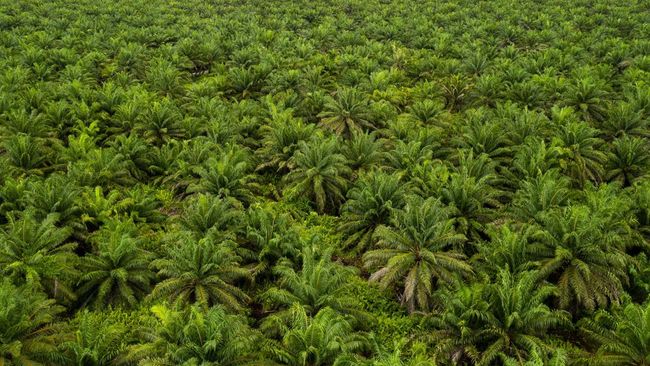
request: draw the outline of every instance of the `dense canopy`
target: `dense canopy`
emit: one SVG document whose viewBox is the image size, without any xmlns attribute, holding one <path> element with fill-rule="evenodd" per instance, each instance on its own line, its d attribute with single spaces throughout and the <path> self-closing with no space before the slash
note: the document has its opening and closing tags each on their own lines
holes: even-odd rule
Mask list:
<svg viewBox="0 0 650 366">
<path fill-rule="evenodd" d="M 368 365 L 650 365 L 650 6 L 648 1 L 570 0 L 535 1 L 257 0 L 93 0 L 0 0 L 0 365 Z"/>
</svg>

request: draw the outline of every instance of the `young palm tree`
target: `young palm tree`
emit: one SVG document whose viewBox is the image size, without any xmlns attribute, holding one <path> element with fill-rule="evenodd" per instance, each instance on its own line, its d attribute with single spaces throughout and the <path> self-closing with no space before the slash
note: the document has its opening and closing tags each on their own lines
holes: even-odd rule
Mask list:
<svg viewBox="0 0 650 366">
<path fill-rule="evenodd" d="M 253 176 L 251 172 L 250 156 L 246 151 L 230 145 L 226 150 L 222 152 L 218 158 L 209 158 L 203 167 L 199 167 L 197 171 L 201 178 L 198 184 L 190 185 L 187 190 L 189 193 L 200 192 L 206 192 L 222 198 L 233 198 L 244 204 L 250 204 L 254 199 L 253 193 L 251 192 Z"/>
<path fill-rule="evenodd" d="M 425 339 L 434 345 L 432 352 L 436 363 L 457 365 L 474 364 L 480 358 L 480 349 L 484 331 L 482 330 L 483 324 L 487 323 L 490 317 L 489 304 L 486 300 L 486 286 L 480 282 L 454 290 L 442 289 L 436 293 L 436 302 L 443 305 L 442 309 L 435 312 L 423 319 L 423 325 L 433 330 L 425 335 Z"/>
<path fill-rule="evenodd" d="M 478 178 L 470 175 L 464 166 L 460 173 L 453 173 L 450 177 L 448 184 L 442 188 L 442 201 L 455 209 L 452 217 L 456 217 L 456 223 L 457 231 L 467 237 L 470 241 L 475 241 L 485 237 L 484 226 L 491 218 L 495 208 L 501 206 L 499 199 L 501 192 L 492 185 L 494 179 L 494 175 L 490 174 Z"/>
<path fill-rule="evenodd" d="M 648 119 L 643 117 L 642 111 L 636 109 L 632 103 L 626 102 L 622 102 L 612 107 L 608 112 L 608 116 L 598 127 L 605 132 L 606 136 L 617 137 L 625 135 L 640 137 L 650 137 L 650 132 L 648 128 L 649 123 Z"/>
<path fill-rule="evenodd" d="M 466 238 L 454 231 L 454 220 L 450 218 L 450 209 L 446 208 L 437 200 L 431 198 L 426 200 L 412 199 L 403 210 L 396 211 L 391 226 L 381 226 L 375 231 L 380 249 L 369 251 L 363 255 L 364 266 L 374 271 L 369 281 L 378 281 L 383 288 L 402 287 L 401 301 L 411 313 L 416 310 L 429 310 L 432 293 L 438 283 L 453 284 L 459 276 L 469 275 L 472 271 L 463 254 L 455 251 L 454 247 L 461 244 Z"/>
<path fill-rule="evenodd" d="M 185 205 L 183 212 L 179 219 L 181 224 L 185 229 L 194 233 L 197 239 L 204 238 L 210 231 L 226 231 L 231 228 L 236 224 L 242 212 L 234 207 L 232 200 L 225 199 L 207 194 L 197 194 L 187 199 Z"/>
<path fill-rule="evenodd" d="M 42 175 L 46 170 L 49 158 L 42 145 L 39 140 L 27 135 L 18 134 L 12 136 L 4 142 L 4 149 L 6 153 L 6 157 L 11 167 L 15 168 L 18 173 L 25 174 L 29 174 Z"/>
<path fill-rule="evenodd" d="M 598 136 L 598 131 L 590 127 L 586 123 L 564 118 L 557 118 L 559 125 L 557 133 L 557 145 L 561 148 L 562 156 L 560 163 L 565 173 L 574 179 L 579 187 L 583 187 L 586 181 L 599 182 L 603 174 L 603 164 L 606 159 L 606 155 L 599 149 L 603 142 Z M 561 116 L 564 112 L 561 110 L 555 113 Z"/>
<path fill-rule="evenodd" d="M 555 287 L 538 283 L 538 275 L 534 272 L 524 272 L 518 275 L 513 275 L 507 269 L 499 271 L 496 283 L 489 286 L 487 301 L 490 305 L 490 312 L 493 318 L 486 330 L 487 334 L 491 335 L 489 343 L 482 353 L 479 363 L 485 365 L 489 364 L 498 357 L 512 357 L 519 361 L 530 357 L 531 352 L 535 352 L 542 356 L 550 355 L 555 347 L 548 343 L 550 330 L 571 325 L 568 312 L 550 309 L 544 302 L 555 293 Z"/>
<path fill-rule="evenodd" d="M 370 173 L 359 180 L 354 188 L 349 191 L 348 199 L 341 209 L 341 223 L 340 230 L 346 237 L 344 245 L 348 247 L 354 247 L 356 253 L 362 253 L 372 246 L 375 232 L 379 226 L 388 224 L 393 209 L 400 209 L 404 206 L 406 189 L 399 176 L 394 174 L 387 174 L 376 171 Z"/>
<path fill-rule="evenodd" d="M 623 307 L 613 309 L 611 313 L 604 310 L 599 310 L 590 318 L 585 318 L 580 322 L 581 328 L 588 338 L 594 340 L 598 345 L 598 350 L 587 360 L 590 365 L 627 365 L 631 366 L 650 365 L 650 303 L 643 305 L 631 303 Z"/>
<path fill-rule="evenodd" d="M 58 315 L 66 309 L 56 304 L 54 300 L 47 299 L 45 295 L 28 285 L 16 287 L 6 277 L 0 284 L 0 365 L 24 365 L 57 364 L 63 361 L 62 355 L 56 348 L 57 344 L 63 337 L 63 333 L 58 325 L 54 323 Z"/>
<path fill-rule="evenodd" d="M 359 354 L 368 349 L 368 341 L 365 335 L 355 331 L 350 323 L 333 309 L 327 307 L 319 311 L 312 319 L 302 306 L 295 306 L 291 309 L 293 314 L 290 324 L 284 331 L 280 342 L 272 342 L 268 348 L 268 352 L 272 358 L 281 364 L 291 366 L 318 366 L 352 364 L 356 364 L 360 361 Z"/>
<path fill-rule="evenodd" d="M 278 276 L 277 285 L 270 288 L 261 295 L 261 299 L 269 306 L 280 309 L 264 320 L 262 327 L 267 330 L 278 329 L 278 323 L 288 324 L 292 316 L 293 306 L 298 305 L 303 307 L 307 315 L 314 316 L 322 309 L 328 307 L 342 314 L 351 315 L 349 321 L 364 320 L 365 315 L 359 308 L 359 301 L 349 293 L 349 279 L 354 273 L 353 267 L 345 267 L 331 261 L 332 250 L 318 250 L 314 247 L 307 246 L 303 249 L 301 258 L 302 266 L 297 272 L 289 261 L 282 261 L 274 269 L 274 273 Z"/>
<path fill-rule="evenodd" d="M 548 146 L 546 142 L 541 138 L 535 137 L 527 137 L 522 145 L 518 146 L 512 162 L 512 167 L 516 176 L 521 179 L 533 178 L 546 173 L 552 169 L 559 169 L 562 150 L 560 147 L 552 145 Z"/>
<path fill-rule="evenodd" d="M 495 283 L 487 285 L 478 284 L 463 288 L 458 292 L 444 291 L 440 302 L 444 307 L 440 314 L 434 315 L 425 321 L 436 329 L 432 332 L 431 340 L 436 343 L 435 354 L 437 360 L 453 364 L 470 363 L 478 365 L 500 364 L 511 358 L 521 363 L 536 356 L 548 361 L 555 348 L 549 343 L 549 331 L 570 324 L 570 318 L 567 312 L 550 309 L 544 302 L 556 291 L 552 286 L 539 284 L 538 275 L 534 272 L 522 272 L 515 276 L 506 269 L 499 269 Z"/>
<path fill-rule="evenodd" d="M 597 307 L 604 306 L 611 302 L 617 302 L 623 293 L 623 286 L 628 280 L 626 270 L 630 258 L 624 251 L 625 245 L 624 238 L 618 233 L 612 230 L 605 216 L 584 206 L 570 206 L 565 208 L 552 210 L 542 215 L 541 219 L 544 232 L 542 241 L 546 247 L 545 253 L 541 253 L 541 276 L 558 285 L 559 306 L 564 309 L 570 309 L 575 313 L 582 308 L 591 311 Z"/>
<path fill-rule="evenodd" d="M 601 121 L 605 118 L 607 109 L 607 100 L 610 94 L 608 90 L 607 84 L 603 81 L 590 78 L 581 78 L 574 84 L 570 86 L 563 98 L 564 104 L 575 109 L 581 117 L 588 121 L 594 120 Z"/>
<path fill-rule="evenodd" d="M 300 254 L 299 246 L 302 245 L 298 231 L 292 226 L 291 215 L 285 211 L 284 207 L 272 203 L 265 205 L 252 205 L 247 211 L 244 219 L 245 223 L 241 229 L 240 235 L 243 239 L 243 246 L 250 251 L 257 262 L 253 271 L 254 281 L 259 278 L 272 277 L 271 268 L 281 259 L 292 261 L 296 260 Z"/>
<path fill-rule="evenodd" d="M 151 253 L 141 248 L 141 241 L 120 230 L 116 230 L 99 236 L 96 252 L 87 255 L 81 258 L 80 268 L 82 272 L 79 282 L 78 297 L 83 305 L 88 305 L 96 309 L 100 309 L 110 306 L 114 307 L 118 306 L 133 307 L 151 290 L 151 283 L 154 279 L 154 273 L 148 268 L 153 257 Z"/>
<path fill-rule="evenodd" d="M 69 226 L 77 229 L 80 225 L 79 219 L 80 209 L 77 202 L 80 190 L 72 181 L 65 176 L 57 174 L 53 174 L 43 181 L 29 181 L 24 199 L 26 204 L 34 209 L 35 218 L 40 221 L 50 214 L 58 214 L 58 220 L 57 224 L 64 226 Z"/>
<path fill-rule="evenodd" d="M 371 115 L 367 100 L 361 93 L 354 89 L 339 89 L 333 97 L 327 97 L 323 111 L 317 116 L 321 118 L 321 124 L 325 127 L 344 137 L 351 137 L 354 133 L 366 130 L 373 130 L 375 127 L 371 121 Z"/>
<path fill-rule="evenodd" d="M 61 297 L 74 298 L 74 294 L 69 288 L 70 283 L 75 280 L 78 274 L 76 267 L 78 258 L 73 251 L 77 245 L 66 241 L 71 234 L 70 228 L 59 228 L 54 225 L 58 219 L 57 214 L 49 214 L 43 221 L 38 222 L 29 211 L 21 218 L 10 217 L 10 221 L 7 229 L 0 229 L 0 273 L 15 283 L 24 283 L 44 290 L 53 297 Z"/>
<path fill-rule="evenodd" d="M 383 155 L 382 148 L 382 142 L 376 139 L 375 133 L 355 133 L 351 139 L 345 141 L 345 144 L 342 148 L 342 152 L 348 161 L 350 166 L 355 173 L 355 176 L 372 169 L 382 162 Z"/>
<path fill-rule="evenodd" d="M 491 240 L 479 243 L 478 248 L 478 255 L 472 260 L 479 260 L 484 266 L 484 273 L 493 274 L 495 269 L 502 268 L 510 268 L 514 275 L 533 268 L 537 265 L 535 261 L 544 248 L 539 242 L 539 236 L 542 234 L 538 227 L 530 225 L 525 225 L 519 229 L 515 229 L 513 225 L 505 224 L 497 228 L 498 227 L 492 227 L 487 230 Z"/>
<path fill-rule="evenodd" d="M 222 304 L 230 310 L 239 311 L 242 307 L 242 303 L 248 301 L 248 297 L 234 282 L 241 279 L 245 279 L 250 276 L 249 271 L 239 267 L 239 258 L 235 255 L 232 247 L 226 243 L 215 243 L 208 238 L 195 241 L 189 233 L 181 234 L 177 238 L 178 242 L 169 246 L 165 257 L 153 261 L 152 266 L 158 270 L 158 275 L 163 278 L 163 282 L 158 283 L 151 294 L 152 299 L 167 299 L 184 303 L 197 303 L 206 308 L 218 304 Z"/>
<path fill-rule="evenodd" d="M 520 187 L 514 194 L 509 209 L 515 219 L 524 222 L 540 222 L 542 215 L 549 210 L 567 205 L 571 196 L 570 185 L 569 179 L 562 175 L 556 170 L 550 170 L 521 182 Z"/>
<path fill-rule="evenodd" d="M 339 204 L 344 198 L 348 182 L 346 178 L 350 173 L 350 169 L 344 156 L 338 152 L 338 140 L 334 139 L 315 140 L 308 144 L 302 140 L 299 144 L 299 150 L 295 153 L 293 160 L 296 167 L 285 178 L 286 185 L 285 192 L 297 196 L 309 198 L 319 213 L 333 212 L 337 209 Z"/>
<path fill-rule="evenodd" d="M 127 344 L 130 340 L 127 323 L 128 319 L 122 312 L 90 312 L 85 310 L 76 314 L 75 318 L 69 324 L 74 330 L 74 337 L 63 343 L 61 348 L 66 358 L 66 364 L 73 365 L 87 365 L 104 366 L 115 365 L 126 349 Z"/>
<path fill-rule="evenodd" d="M 650 174 L 650 146 L 646 139 L 625 135 L 613 141 L 612 145 L 613 149 L 609 152 L 607 168 L 607 179 L 611 181 L 613 180 L 621 182 L 625 188 L 642 179 Z"/>
<path fill-rule="evenodd" d="M 261 163 L 256 168 L 257 171 L 272 168 L 278 173 L 285 173 L 294 168 L 291 158 L 298 149 L 300 141 L 308 141 L 315 132 L 314 125 L 306 124 L 299 119 L 293 117 L 289 111 L 271 113 L 272 117 L 269 123 L 262 126 L 260 130 L 262 136 L 261 147 L 255 152 L 260 158 Z"/>
<path fill-rule="evenodd" d="M 206 310 L 199 306 L 192 306 L 184 309 L 174 310 L 162 305 L 152 307 L 152 311 L 156 318 L 155 324 L 145 329 L 141 343 L 134 345 L 128 351 L 128 355 L 124 358 L 128 362 L 136 362 L 143 366 L 166 365 L 242 365 L 255 358 L 254 351 L 259 338 L 248 326 L 246 321 L 242 316 L 230 315 L 220 306 L 214 306 Z"/>
</svg>

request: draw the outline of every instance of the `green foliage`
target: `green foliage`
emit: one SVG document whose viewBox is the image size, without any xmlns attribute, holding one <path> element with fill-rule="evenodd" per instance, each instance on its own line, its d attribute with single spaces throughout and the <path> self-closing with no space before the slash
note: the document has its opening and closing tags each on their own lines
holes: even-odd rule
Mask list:
<svg viewBox="0 0 650 366">
<path fill-rule="evenodd" d="M 605 310 L 599 310 L 590 318 L 586 318 L 581 321 L 581 329 L 589 338 L 597 342 L 598 348 L 588 361 L 590 365 L 643 365 L 650 362 L 649 354 L 650 341 L 648 337 L 650 324 L 650 309 L 649 305 L 628 304 L 624 306 L 612 309 L 612 313 Z"/>
<path fill-rule="evenodd" d="M 248 359 L 253 356 L 252 352 L 256 347 L 257 335 L 247 325 L 244 319 L 240 316 L 227 314 L 222 307 L 216 306 L 206 310 L 198 306 L 193 306 L 179 310 L 175 310 L 160 304 L 151 309 L 156 318 L 152 326 L 144 330 L 142 342 L 131 347 L 128 351 L 127 359 L 137 361 L 142 365 L 190 365 L 213 364 L 227 364 L 234 365 L 245 364 Z"/>
<path fill-rule="evenodd" d="M 0 306 L 0 364 L 5 365 L 276 365 L 559 365 L 648 363 L 643 327 L 650 286 L 650 34 L 648 1 L 566 0 L 540 1 L 290 1 L 35 0 L 0 2 Z"/>
<path fill-rule="evenodd" d="M 60 328 L 55 321 L 64 308 L 58 305 L 52 300 L 48 299 L 40 292 L 27 285 L 15 287 L 8 279 L 4 279 L 0 285 L 0 363 L 21 365 L 36 364 L 40 363 L 44 364 L 62 362 L 63 355 L 56 350 L 57 342 L 66 334 L 60 332 Z"/>
<path fill-rule="evenodd" d="M 81 258 L 80 268 L 83 273 L 79 280 L 78 297 L 82 304 L 99 309 L 109 306 L 123 306 L 134 307 L 150 291 L 151 283 L 154 278 L 154 273 L 148 268 L 153 255 L 142 247 L 141 240 L 134 238 L 117 224 L 110 232 L 98 233 L 95 240 L 97 244 L 95 253 L 90 253 Z"/>
<path fill-rule="evenodd" d="M 183 303 L 197 303 L 207 308 L 216 304 L 222 304 L 230 310 L 241 310 L 243 302 L 248 300 L 248 295 L 233 283 L 237 280 L 249 277 L 249 271 L 239 266 L 239 258 L 234 252 L 233 247 L 226 242 L 217 243 L 208 237 L 197 241 L 190 234 L 180 232 L 167 247 L 167 255 L 151 262 L 153 268 L 158 269 L 158 274 L 163 280 L 156 285 L 151 294 L 154 299 L 166 299 Z"/>
<path fill-rule="evenodd" d="M 449 218 L 451 209 L 445 208 L 437 199 L 419 200 L 413 199 L 407 203 L 404 209 L 396 212 L 390 226 L 380 226 L 376 232 L 379 249 L 366 252 L 363 257 L 364 265 L 374 271 L 369 280 L 379 282 L 383 288 L 396 286 L 402 289 L 401 301 L 411 312 L 417 310 L 428 310 L 430 306 L 430 298 L 438 282 L 445 284 L 454 284 L 458 277 L 470 274 L 473 268 L 466 262 L 465 256 L 453 249 L 465 240 L 464 235 L 454 232 L 454 220 Z"/>
<path fill-rule="evenodd" d="M 337 139 L 316 140 L 309 143 L 301 141 L 298 149 L 293 157 L 295 168 L 285 177 L 286 185 L 285 191 L 291 196 L 300 196 L 308 198 L 314 205 L 319 213 L 334 212 L 344 198 L 348 182 L 346 177 L 350 171 L 344 156 L 338 152 Z"/>
<path fill-rule="evenodd" d="M 279 364 L 301 366 L 312 365 L 316 366 L 327 365 L 351 365 L 357 363 L 360 354 L 369 348 L 367 336 L 354 330 L 348 321 L 331 308 L 326 307 L 319 311 L 314 317 L 310 317 L 302 307 L 294 306 L 291 310 L 291 320 L 288 327 L 284 330 L 281 340 L 271 344 L 268 351 L 272 359 L 278 360 Z"/>
<path fill-rule="evenodd" d="M 49 215 L 39 224 L 31 213 L 27 212 L 24 217 L 20 218 L 11 217 L 7 229 L 0 232 L 0 266 L 3 276 L 17 284 L 26 284 L 43 290 L 52 296 L 73 298 L 74 294 L 70 288 L 70 284 L 79 274 L 76 265 L 78 258 L 73 251 L 76 245 L 67 241 L 71 233 L 69 229 L 56 227 L 55 223 L 58 218 L 56 214 Z"/>
</svg>

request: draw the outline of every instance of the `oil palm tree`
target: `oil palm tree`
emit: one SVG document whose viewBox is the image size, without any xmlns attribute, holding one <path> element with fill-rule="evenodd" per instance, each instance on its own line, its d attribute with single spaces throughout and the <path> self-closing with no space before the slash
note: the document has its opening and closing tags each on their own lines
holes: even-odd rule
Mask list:
<svg viewBox="0 0 650 366">
<path fill-rule="evenodd" d="M 65 310 L 62 306 L 56 305 L 54 300 L 49 299 L 42 293 L 27 285 L 17 287 L 13 285 L 9 279 L 5 278 L 0 284 L 0 364 L 19 365 L 61 364 L 64 360 L 63 356 L 56 348 L 58 342 L 65 338 L 60 326 L 55 323 L 57 316 Z"/>
<path fill-rule="evenodd" d="M 604 81 L 589 77 L 577 79 L 575 83 L 569 86 L 563 99 L 565 105 L 574 108 L 579 114 L 583 118 L 588 121 L 594 120 L 601 121 L 605 118 L 607 109 L 607 101 L 610 94 L 607 85 Z"/>
<path fill-rule="evenodd" d="M 571 197 L 570 182 L 568 178 L 562 175 L 556 170 L 550 170 L 521 182 L 519 188 L 513 195 L 509 210 L 515 219 L 524 222 L 540 222 L 542 214 L 552 209 L 565 206 L 568 204 Z"/>
<path fill-rule="evenodd" d="M 367 99 L 361 93 L 354 89 L 347 88 L 338 90 L 333 97 L 327 97 L 325 103 L 323 111 L 317 116 L 321 118 L 321 125 L 333 131 L 337 134 L 346 137 L 350 137 L 356 132 L 360 132 L 364 130 L 371 130 L 375 128 L 371 120 L 371 115 Z"/>
<path fill-rule="evenodd" d="M 109 306 L 115 307 L 120 306 L 133 307 L 151 290 L 151 284 L 154 279 L 154 274 L 149 268 L 153 255 L 142 247 L 141 241 L 122 231 L 117 230 L 99 236 L 96 251 L 81 258 L 80 267 L 82 274 L 79 281 L 78 297 L 83 304 L 99 309 Z"/>
<path fill-rule="evenodd" d="M 563 327 L 571 326 L 570 317 L 567 312 L 550 308 L 545 302 L 549 297 L 555 294 L 556 289 L 552 286 L 539 283 L 537 272 L 523 272 L 518 275 L 511 274 L 507 268 L 498 272 L 496 283 L 489 286 L 487 299 L 490 304 L 490 310 L 493 320 L 486 330 L 487 335 L 491 335 L 489 343 L 481 355 L 479 364 L 489 364 L 498 357 L 511 357 L 520 362 L 528 358 L 534 352 L 541 356 L 550 356 L 555 348 L 549 342 L 549 331 Z"/>
<path fill-rule="evenodd" d="M 500 191 L 492 185 L 495 175 L 489 174 L 478 178 L 470 175 L 468 169 L 461 169 L 461 172 L 451 174 L 449 181 L 442 189 L 442 201 L 455 209 L 452 215 L 455 219 L 457 231 L 466 236 L 469 240 L 474 241 L 486 237 L 483 229 L 485 224 L 489 221 L 494 210 L 493 209 L 501 206 L 499 199 L 501 195 Z"/>
<path fill-rule="evenodd" d="M 261 147 L 254 153 L 260 157 L 260 163 L 255 170 L 260 171 L 268 168 L 272 168 L 279 173 L 285 173 L 294 168 L 291 158 L 298 149 L 300 141 L 308 141 L 315 132 L 314 125 L 306 124 L 301 120 L 293 117 L 289 111 L 275 112 L 272 115 L 269 123 L 260 127 L 260 132 L 262 136 L 261 143 Z"/>
<path fill-rule="evenodd" d="M 302 306 L 293 306 L 292 311 L 292 318 L 290 323 L 283 333 L 281 341 L 271 343 L 267 351 L 272 359 L 283 365 L 294 366 L 315 366 L 357 364 L 360 360 L 360 354 L 368 349 L 368 339 L 363 333 L 355 332 L 351 324 L 343 317 L 331 308 L 325 308 L 319 311 L 314 317 L 310 317 Z"/>
<path fill-rule="evenodd" d="M 359 301 L 350 293 L 350 279 L 355 271 L 350 267 L 346 267 L 332 261 L 332 249 L 319 250 L 315 247 L 307 246 L 302 251 L 300 271 L 295 269 L 290 261 L 281 261 L 274 269 L 274 273 L 278 276 L 277 285 L 266 290 L 260 297 L 267 306 L 278 310 L 264 320 L 262 328 L 269 330 L 278 329 L 278 323 L 288 324 L 294 311 L 293 306 L 297 305 L 303 307 L 308 316 L 314 316 L 322 309 L 328 307 L 343 315 L 347 315 L 349 321 L 353 322 L 367 320 L 367 315 L 361 311 Z"/>
<path fill-rule="evenodd" d="M 364 172 L 371 170 L 381 163 L 383 157 L 382 142 L 376 138 L 375 133 L 355 133 L 351 139 L 345 141 L 345 144 L 342 148 L 342 152 L 348 161 L 351 168 L 355 173 L 355 177 Z"/>
<path fill-rule="evenodd" d="M 608 155 L 608 162 L 606 166 L 607 176 L 608 180 L 613 180 L 621 182 L 624 187 L 630 186 L 635 182 L 647 176 L 650 171 L 650 148 L 646 139 L 625 135 L 620 138 L 615 139 L 612 143 L 613 148 Z"/>
<path fill-rule="evenodd" d="M 222 198 L 208 194 L 197 194 L 187 199 L 181 216 L 179 220 L 183 228 L 194 233 L 197 239 L 205 237 L 209 232 L 214 231 L 225 232 L 234 227 L 237 223 L 242 213 L 231 200 Z"/>
<path fill-rule="evenodd" d="M 129 331 L 127 323 L 130 319 L 122 312 L 91 312 L 85 310 L 76 314 L 75 318 L 68 324 L 74 331 L 74 336 L 62 343 L 61 350 L 66 358 L 65 365 L 85 365 L 104 366 L 115 365 L 126 350 L 128 342 L 132 340 Z"/>
<path fill-rule="evenodd" d="M 180 233 L 175 242 L 168 246 L 166 255 L 151 262 L 152 266 L 158 270 L 158 274 L 163 280 L 155 286 L 151 294 L 152 299 L 166 299 L 183 303 L 197 303 L 206 308 L 218 304 L 222 304 L 230 310 L 241 310 L 242 304 L 250 299 L 247 294 L 234 283 L 238 280 L 250 277 L 249 271 L 239 266 L 239 257 L 235 255 L 232 246 L 226 243 L 216 243 L 208 237 L 197 241 L 188 233 Z"/>
<path fill-rule="evenodd" d="M 292 224 L 291 216 L 281 205 L 274 203 L 269 203 L 264 205 L 258 204 L 250 206 L 244 217 L 244 224 L 240 228 L 240 235 L 243 247 L 250 251 L 252 257 L 256 262 L 253 272 L 254 280 L 270 278 L 274 278 L 271 269 L 281 260 L 295 261 L 299 257 L 301 242 L 298 231 Z"/>
<path fill-rule="evenodd" d="M 220 306 L 213 306 L 207 310 L 197 305 L 177 310 L 161 305 L 150 308 L 157 320 L 150 326 L 145 328 L 140 343 L 129 348 L 125 361 L 134 362 L 144 366 L 165 365 L 242 365 L 253 359 L 258 337 L 248 326 L 245 318 L 235 315 L 230 315 Z"/>
<path fill-rule="evenodd" d="M 319 213 L 332 212 L 336 210 L 339 204 L 344 198 L 348 183 L 346 176 L 350 174 L 350 169 L 344 156 L 338 152 L 336 139 L 325 139 L 321 140 L 312 140 L 309 144 L 303 141 L 299 142 L 299 149 L 293 157 L 295 168 L 285 178 L 285 193 L 308 198 L 312 202 Z"/>
<path fill-rule="evenodd" d="M 597 343 L 599 349 L 586 361 L 590 365 L 626 365 L 633 366 L 650 365 L 650 303 L 640 304 L 630 303 L 624 306 L 614 308 L 611 313 L 606 310 L 598 310 L 592 317 L 581 320 L 580 324 L 582 332 L 590 339 Z"/>
<path fill-rule="evenodd" d="M 466 261 L 463 254 L 454 249 L 466 240 L 463 235 L 456 232 L 454 228 L 454 220 L 450 218 L 451 210 L 432 198 L 425 200 L 414 198 L 408 202 L 404 209 L 396 210 L 390 226 L 380 226 L 376 232 L 379 249 L 366 252 L 363 257 L 364 266 L 373 271 L 369 281 L 377 281 L 384 288 L 401 287 L 401 301 L 411 313 L 416 310 L 429 310 L 431 303 L 431 296 L 437 284 L 453 284 L 459 276 L 466 276 L 472 273 L 472 268 Z"/>
<path fill-rule="evenodd" d="M 359 180 L 354 188 L 349 191 L 347 200 L 341 209 L 341 220 L 340 231 L 346 236 L 344 246 L 349 247 L 354 247 L 355 252 L 362 253 L 372 246 L 376 229 L 381 225 L 388 225 L 393 209 L 402 209 L 405 203 L 405 195 L 407 190 L 398 175 L 383 173 L 376 171 L 370 173 Z"/>
<path fill-rule="evenodd" d="M 617 302 L 623 294 L 623 289 L 628 280 L 626 269 L 630 259 L 625 252 L 624 237 L 612 229 L 605 216 L 586 207 L 574 205 L 546 212 L 541 217 L 543 232 L 542 242 L 546 247 L 545 252 L 541 253 L 541 276 L 558 285 L 559 306 L 564 309 L 569 309 L 576 313 L 582 309 L 591 311 L 610 302 Z"/>
<path fill-rule="evenodd" d="M 606 160 L 606 156 L 600 149 L 603 142 L 598 136 L 598 131 L 583 122 L 573 120 L 569 117 L 556 118 L 558 123 L 560 123 L 556 137 L 556 146 L 560 147 L 561 155 L 560 165 L 563 167 L 563 172 L 573 178 L 579 187 L 583 187 L 587 181 L 600 182 L 603 174 L 603 164 Z M 564 116 L 566 111 L 556 111 L 556 115 Z"/>
<path fill-rule="evenodd" d="M 78 258 L 74 252 L 76 244 L 67 241 L 72 231 L 68 228 L 59 228 L 54 225 L 58 219 L 57 214 L 51 214 L 39 223 L 30 212 L 26 212 L 22 218 L 10 217 L 10 221 L 6 229 L 0 229 L 0 273 L 7 278 L 18 284 L 24 283 L 42 289 L 54 297 L 74 298 L 74 294 L 69 287 L 79 274 L 76 265 Z"/>
<path fill-rule="evenodd" d="M 478 283 L 471 286 L 461 288 L 459 292 L 443 291 L 441 297 L 442 310 L 425 320 L 425 324 L 434 328 L 430 340 L 436 344 L 434 353 L 437 359 L 445 364 L 468 364 L 485 365 L 500 364 L 512 358 L 521 364 L 533 357 L 540 357 L 546 361 L 553 355 L 554 347 L 550 342 L 549 331 L 570 325 L 570 317 L 566 312 L 549 308 L 544 302 L 556 292 L 553 286 L 540 284 L 536 272 L 522 272 L 517 275 L 512 275 L 506 267 L 497 271 L 496 282 L 487 285 Z"/>
<path fill-rule="evenodd" d="M 14 168 L 17 173 L 24 174 L 29 174 L 42 175 L 47 170 L 47 166 L 50 158 L 43 145 L 41 140 L 27 135 L 18 134 L 12 136 L 4 141 L 4 148 L 9 166 Z"/>
<path fill-rule="evenodd" d="M 210 158 L 205 162 L 204 166 L 198 168 L 197 172 L 201 178 L 197 184 L 190 185 L 187 190 L 189 193 L 202 192 L 206 192 L 222 198 L 233 198 L 244 204 L 249 204 L 253 201 L 254 196 L 251 190 L 254 186 L 253 182 L 252 167 L 249 154 L 244 149 L 240 149 L 235 146 L 229 146 L 221 152 L 218 158 Z"/>
</svg>

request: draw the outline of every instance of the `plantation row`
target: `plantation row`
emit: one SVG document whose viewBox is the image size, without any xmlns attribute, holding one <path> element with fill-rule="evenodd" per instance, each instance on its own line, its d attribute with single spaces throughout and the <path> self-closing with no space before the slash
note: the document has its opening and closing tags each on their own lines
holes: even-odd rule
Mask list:
<svg viewBox="0 0 650 366">
<path fill-rule="evenodd" d="M 18 1 L 0 0 L 0 365 L 375 365 L 650 365 L 650 345 L 650 3 L 638 0 L 619 3 L 604 0 L 448 1 L 198 1 Z"/>
</svg>

